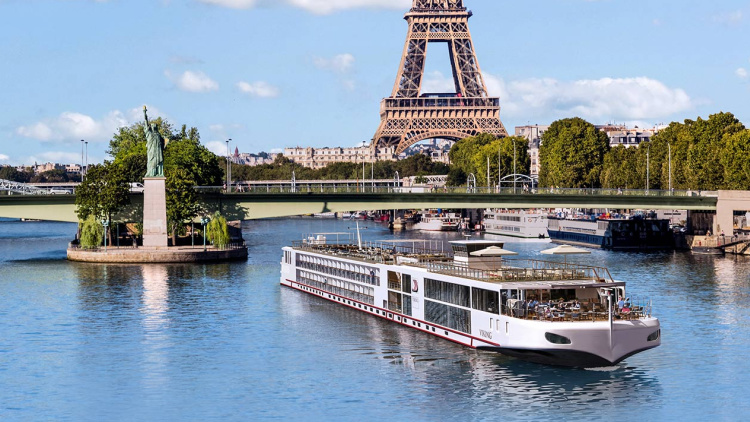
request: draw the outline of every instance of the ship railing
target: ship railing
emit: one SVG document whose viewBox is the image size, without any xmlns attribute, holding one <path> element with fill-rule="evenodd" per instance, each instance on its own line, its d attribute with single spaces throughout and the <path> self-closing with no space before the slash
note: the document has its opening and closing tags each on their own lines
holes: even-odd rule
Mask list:
<svg viewBox="0 0 750 422">
<path fill-rule="evenodd" d="M 520 260 L 505 259 L 490 268 L 478 268 L 469 264 L 463 264 L 455 262 L 428 261 L 424 264 L 429 271 L 442 274 L 491 282 L 545 281 L 590 280 L 606 283 L 614 282 L 607 268 L 572 264 L 527 259 Z"/>
<path fill-rule="evenodd" d="M 401 243 L 363 242 L 361 248 L 358 244 L 329 242 L 323 243 L 312 243 L 305 241 L 293 241 L 292 247 L 300 250 L 351 259 L 361 260 L 369 262 L 394 264 L 399 263 L 421 265 L 422 262 L 450 259 L 446 252 L 422 243 L 410 244 Z"/>
<path fill-rule="evenodd" d="M 574 301 L 564 302 L 543 302 L 531 308 L 527 302 L 511 299 L 501 310 L 501 314 L 518 319 L 552 322 L 597 322 L 608 321 L 611 316 L 606 304 L 590 301 L 584 301 L 578 302 L 578 307 L 574 307 Z M 630 299 L 630 306 L 621 308 L 614 304 L 612 310 L 612 317 L 614 321 L 633 321 L 652 317 L 652 301 L 648 298 L 641 298 L 635 297 Z M 564 303 L 566 307 L 562 308 Z"/>
</svg>

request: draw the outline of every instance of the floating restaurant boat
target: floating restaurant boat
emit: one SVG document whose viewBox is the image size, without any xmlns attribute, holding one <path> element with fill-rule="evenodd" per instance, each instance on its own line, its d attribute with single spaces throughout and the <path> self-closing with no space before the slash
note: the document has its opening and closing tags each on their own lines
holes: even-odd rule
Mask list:
<svg viewBox="0 0 750 422">
<path fill-rule="evenodd" d="M 436 212 L 430 211 L 421 213 L 421 219 L 411 227 L 414 229 L 424 231 L 457 231 L 462 221 L 460 214 L 456 213 L 444 212 L 438 211 Z"/>
<path fill-rule="evenodd" d="M 485 209 L 483 222 L 486 233 L 523 238 L 539 238 L 543 239 L 548 237 L 547 228 L 548 223 L 547 221 L 548 211 L 542 211 L 510 210 L 496 209 Z"/>
<path fill-rule="evenodd" d="M 568 219 L 549 217 L 548 222 L 548 234 L 553 242 L 615 250 L 668 250 L 674 248 L 674 237 L 669 227 L 669 220 L 649 219 L 640 218 L 636 219 L 598 219 L 594 218 L 580 219 Z"/>
<path fill-rule="evenodd" d="M 497 352 L 537 363 L 578 367 L 612 366 L 635 354 L 660 345 L 660 321 L 651 315 L 650 301 L 634 300 L 620 308 L 626 296 L 625 283 L 613 280 L 606 268 L 548 261 L 508 259 L 502 256 L 513 253 L 502 248 L 502 242 L 484 241 L 452 241 L 448 254 L 437 248 L 437 244 L 428 241 L 352 242 L 329 241 L 327 235 L 308 236 L 283 250 L 280 281 L 283 285 L 392 322 L 472 348 Z"/>
</svg>

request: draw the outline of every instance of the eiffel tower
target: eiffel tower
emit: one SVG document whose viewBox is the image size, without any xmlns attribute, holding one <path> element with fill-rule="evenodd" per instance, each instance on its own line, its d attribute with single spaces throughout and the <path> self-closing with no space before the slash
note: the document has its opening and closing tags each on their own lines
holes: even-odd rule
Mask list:
<svg viewBox="0 0 750 422">
<path fill-rule="evenodd" d="M 499 137 L 507 136 L 507 132 L 499 117 L 499 98 L 490 98 L 475 54 L 467 21 L 473 14 L 463 6 L 463 0 L 413 0 L 413 7 L 405 16 L 409 28 L 401 63 L 392 95 L 381 102 L 381 123 L 373 139 L 372 145 L 374 149 L 386 147 L 395 148 L 396 155 L 422 140 L 440 138 L 457 140 L 482 133 L 489 133 Z M 456 94 L 420 94 L 422 86 L 427 47 L 430 42 L 448 42 Z"/>
</svg>

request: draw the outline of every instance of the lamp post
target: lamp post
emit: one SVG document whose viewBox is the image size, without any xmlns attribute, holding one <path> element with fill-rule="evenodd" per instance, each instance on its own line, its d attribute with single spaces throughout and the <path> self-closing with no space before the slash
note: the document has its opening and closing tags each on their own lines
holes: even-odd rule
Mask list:
<svg viewBox="0 0 750 422">
<path fill-rule="evenodd" d="M 646 194 L 650 193 L 649 192 L 650 184 L 650 145 L 649 143 L 647 150 L 647 169 L 646 190 Z"/>
<path fill-rule="evenodd" d="M 88 141 L 85 141 L 85 174 L 87 174 L 88 166 Z"/>
<path fill-rule="evenodd" d="M 672 176 L 671 155 L 671 143 L 668 142 L 668 162 L 669 182 L 669 188 L 670 194 L 671 196 L 672 188 Z"/>
<path fill-rule="evenodd" d="M 514 153 L 513 174 L 514 172 L 514 194 L 516 193 L 516 189 L 517 173 L 516 169 L 517 149 L 515 138 L 513 141 Z"/>
<path fill-rule="evenodd" d="M 109 225 L 109 221 L 108 220 L 103 218 L 101 221 L 102 224 L 104 228 L 104 242 L 105 254 L 107 251 L 107 229 Z"/>
<path fill-rule="evenodd" d="M 83 181 L 83 175 L 84 157 L 84 140 L 81 140 L 81 169 L 80 167 L 81 175 L 81 181 Z"/>
<path fill-rule="evenodd" d="M 205 216 L 201 218 L 201 223 L 203 227 L 203 241 L 204 251 L 205 253 L 207 249 L 206 244 L 206 225 L 211 221 L 209 217 Z"/>
<path fill-rule="evenodd" d="M 229 145 L 232 140 L 230 137 L 226 142 L 227 146 L 227 173 L 226 171 L 227 179 L 227 192 L 231 194 L 231 175 L 230 152 Z"/>
</svg>

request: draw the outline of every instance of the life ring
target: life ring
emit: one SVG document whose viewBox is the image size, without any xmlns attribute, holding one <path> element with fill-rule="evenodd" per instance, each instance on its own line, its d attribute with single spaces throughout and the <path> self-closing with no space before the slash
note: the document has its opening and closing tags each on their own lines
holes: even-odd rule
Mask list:
<svg viewBox="0 0 750 422">
<path fill-rule="evenodd" d="M 417 280 L 413 280 L 413 284 L 412 291 L 414 292 L 418 292 L 419 288 Z"/>
</svg>

